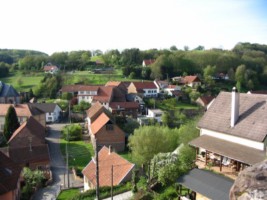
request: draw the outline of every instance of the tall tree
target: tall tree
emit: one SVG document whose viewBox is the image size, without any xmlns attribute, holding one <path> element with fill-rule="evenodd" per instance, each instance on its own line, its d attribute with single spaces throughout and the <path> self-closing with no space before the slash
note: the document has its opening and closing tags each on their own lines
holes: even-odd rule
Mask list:
<svg viewBox="0 0 267 200">
<path fill-rule="evenodd" d="M 20 125 L 16 112 L 13 106 L 10 106 L 5 117 L 4 132 L 3 132 L 7 143 L 8 139 L 9 140 L 13 133 Z"/>
</svg>

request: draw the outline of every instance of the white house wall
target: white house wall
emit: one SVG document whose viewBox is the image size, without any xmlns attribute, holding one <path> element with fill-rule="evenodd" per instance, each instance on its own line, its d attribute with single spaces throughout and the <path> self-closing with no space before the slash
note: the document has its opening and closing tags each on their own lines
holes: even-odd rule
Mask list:
<svg viewBox="0 0 267 200">
<path fill-rule="evenodd" d="M 88 182 L 89 184 L 89 182 L 86 176 L 84 176 L 84 191 L 86 191 L 90 189 Z"/>
<path fill-rule="evenodd" d="M 264 150 L 264 143 L 260 142 L 253 141 L 248 139 L 242 138 L 235 136 L 229 135 L 222 133 L 217 132 L 205 129 L 201 129 L 200 131 L 200 135 L 207 135 L 218 138 L 218 139 L 222 139 L 227 141 L 232 142 L 246 146 L 257 149 L 262 150 Z"/>
</svg>

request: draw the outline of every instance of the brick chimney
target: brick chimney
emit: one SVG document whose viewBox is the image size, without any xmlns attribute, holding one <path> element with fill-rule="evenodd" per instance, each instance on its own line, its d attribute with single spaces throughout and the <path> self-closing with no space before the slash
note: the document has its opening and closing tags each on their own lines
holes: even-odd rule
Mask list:
<svg viewBox="0 0 267 200">
<path fill-rule="evenodd" d="M 232 96 L 231 111 L 231 124 L 230 122 L 231 127 L 234 127 L 238 119 L 239 115 L 239 93 L 235 87 L 233 87 L 232 92 Z"/>
</svg>

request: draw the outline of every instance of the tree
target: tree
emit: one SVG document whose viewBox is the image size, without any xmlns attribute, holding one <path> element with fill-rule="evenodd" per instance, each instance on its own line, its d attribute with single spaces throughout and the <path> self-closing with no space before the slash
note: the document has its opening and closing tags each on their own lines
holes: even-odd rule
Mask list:
<svg viewBox="0 0 267 200">
<path fill-rule="evenodd" d="M 24 167 L 26 168 L 23 168 L 23 177 L 25 182 L 25 186 L 22 188 L 22 192 L 21 199 L 23 200 L 30 199 L 34 190 L 35 189 L 41 186 L 42 186 L 42 184 L 45 179 L 43 172 L 39 170 L 35 170 L 33 171 L 28 168 Z"/>
<path fill-rule="evenodd" d="M 245 65 L 242 65 L 238 66 L 236 70 L 235 77 L 236 82 L 240 82 L 239 83 L 241 87 L 245 85 L 245 77 L 246 67 Z M 241 91 L 241 88 L 238 88 L 239 91 Z"/>
<path fill-rule="evenodd" d="M 8 139 L 9 140 L 13 133 L 20 125 L 15 109 L 13 106 L 10 106 L 8 109 L 7 113 L 5 117 L 4 132 L 3 132 L 7 143 Z"/>
<path fill-rule="evenodd" d="M 82 137 L 82 127 L 78 124 L 71 124 L 73 125 L 68 125 L 63 128 L 62 132 L 65 140 L 68 141 L 77 141 L 81 139 Z"/>
<path fill-rule="evenodd" d="M 216 70 L 216 66 L 212 66 L 208 65 L 205 69 L 204 67 L 204 80 L 208 87 L 209 85 L 210 87 L 215 85 L 215 82 L 213 78 L 215 74 Z"/>
<path fill-rule="evenodd" d="M 173 51 L 177 51 L 179 49 L 174 45 L 170 47 L 170 50 Z"/>
<path fill-rule="evenodd" d="M 172 151 L 177 147 L 178 141 L 178 130 L 176 129 L 169 129 L 168 127 L 152 126 L 146 126 L 136 129 L 135 128 L 134 134 L 129 137 L 129 146 L 132 152 L 133 159 L 135 163 L 139 165 L 143 164 L 149 166 L 150 161 L 154 156 L 155 155 L 161 152 L 168 152 Z"/>
</svg>

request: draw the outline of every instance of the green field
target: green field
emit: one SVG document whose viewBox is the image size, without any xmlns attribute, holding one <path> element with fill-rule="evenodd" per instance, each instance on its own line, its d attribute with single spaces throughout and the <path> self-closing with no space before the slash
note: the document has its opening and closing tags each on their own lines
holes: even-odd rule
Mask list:
<svg viewBox="0 0 267 200">
<path fill-rule="evenodd" d="M 29 89 L 34 87 L 34 86 L 38 85 L 44 76 L 44 74 L 42 73 L 30 73 L 24 74 L 20 72 L 14 72 L 16 73 L 11 73 L 10 76 L 3 78 L 0 79 L 2 81 L 5 83 L 12 85 L 18 92 L 29 91 Z"/>
<path fill-rule="evenodd" d="M 87 165 L 94 155 L 94 152 L 93 147 L 91 143 L 86 141 L 71 141 L 68 143 L 69 161 L 69 165 L 70 167 L 74 167 L 80 171 Z M 66 154 L 66 141 L 63 139 L 60 140 L 60 145 L 61 151 L 64 157 Z"/>
<path fill-rule="evenodd" d="M 115 70 L 113 74 L 95 74 L 89 71 L 83 71 L 67 72 L 64 74 L 62 74 L 64 82 L 63 85 L 68 85 L 80 83 L 84 83 L 88 85 L 103 85 L 107 83 L 109 81 L 134 81 L 134 79 L 129 79 L 123 76 L 121 70 Z M 0 79 L 0 81 L 4 81 L 3 82 L 11 85 L 19 92 L 28 91 L 32 88 L 38 85 L 43 78 L 45 74 L 42 72 L 29 72 L 25 74 L 17 71 L 18 72 L 11 73 L 10 76 L 3 78 Z"/>
</svg>

